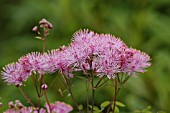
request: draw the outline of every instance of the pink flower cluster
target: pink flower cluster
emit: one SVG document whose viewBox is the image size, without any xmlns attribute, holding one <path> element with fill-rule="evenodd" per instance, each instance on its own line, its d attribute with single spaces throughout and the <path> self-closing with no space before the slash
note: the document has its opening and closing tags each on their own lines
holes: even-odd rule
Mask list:
<svg viewBox="0 0 170 113">
<path fill-rule="evenodd" d="M 15 100 L 15 103 L 12 102 L 12 101 L 8 103 L 9 109 L 3 112 L 6 113 L 47 113 L 45 109 L 42 108 L 39 110 L 32 106 L 28 107 L 24 106 L 19 100 Z"/>
<path fill-rule="evenodd" d="M 43 109 L 45 108 L 40 108 L 39 110 L 36 108 L 32 106 L 28 107 L 24 106 L 19 100 L 16 100 L 14 104 L 12 101 L 8 103 L 9 107 L 10 108 L 3 113 L 50 113 L 50 112 L 49 108 L 47 104 L 45 106 L 47 110 Z M 51 107 L 52 113 L 68 113 L 72 111 L 73 109 L 70 105 L 66 104 L 63 102 L 56 101 L 55 104 L 51 103 L 50 105 Z"/>
<path fill-rule="evenodd" d="M 129 75 L 134 75 L 138 72 L 144 73 L 146 70 L 144 69 L 151 65 L 150 61 L 150 57 L 145 53 L 141 52 L 138 50 L 132 48 L 128 48 L 124 42 L 117 38 L 109 34 L 98 34 L 88 30 L 80 30 L 74 34 L 71 44 L 68 47 L 64 46 L 58 49 L 50 51 L 46 53 L 42 54 L 38 52 L 30 53 L 20 58 L 17 63 L 9 64 L 3 68 L 2 77 L 9 84 L 21 85 L 23 81 L 26 81 L 29 76 L 33 73 L 41 75 L 47 73 L 53 73 L 59 70 L 63 74 L 73 78 L 72 71 L 83 71 L 87 75 L 90 69 L 93 73 L 93 74 L 100 77 L 106 75 L 110 79 L 115 77 L 117 73 L 124 73 Z"/>
<path fill-rule="evenodd" d="M 68 113 L 72 111 L 73 110 L 72 106 L 69 105 L 64 103 L 65 102 L 61 102 L 57 101 L 55 103 L 51 103 L 50 105 L 52 113 Z M 48 112 L 50 112 L 50 110 L 48 104 L 44 105 L 46 106 Z"/>
</svg>

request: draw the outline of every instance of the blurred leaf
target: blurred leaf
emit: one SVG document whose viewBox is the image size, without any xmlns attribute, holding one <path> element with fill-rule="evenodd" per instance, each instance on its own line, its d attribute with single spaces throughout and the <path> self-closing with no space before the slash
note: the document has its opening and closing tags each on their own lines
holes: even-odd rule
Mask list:
<svg viewBox="0 0 170 113">
<path fill-rule="evenodd" d="M 119 113 L 119 109 L 116 105 L 115 108 L 114 113 Z"/>
<path fill-rule="evenodd" d="M 83 110 L 83 105 L 79 105 L 79 110 Z"/>
<path fill-rule="evenodd" d="M 67 93 L 67 97 L 70 97 L 71 96 L 70 92 L 68 95 Z"/>
<path fill-rule="evenodd" d="M 93 106 L 93 110 L 96 111 L 100 111 L 100 110 L 97 106 Z M 92 105 L 90 105 L 89 106 L 92 110 Z"/>
<path fill-rule="evenodd" d="M 110 105 L 110 102 L 109 101 L 107 101 L 103 102 L 100 106 L 102 111 L 106 106 Z"/>
<path fill-rule="evenodd" d="M 37 36 L 34 38 L 42 40 L 42 37 L 38 36 Z"/>
<path fill-rule="evenodd" d="M 142 111 L 142 113 L 153 113 L 150 111 Z"/>
<path fill-rule="evenodd" d="M 141 113 L 141 111 L 139 110 L 135 110 L 134 113 Z"/>
<path fill-rule="evenodd" d="M 126 106 L 122 103 L 118 101 L 116 101 L 116 105 L 121 107 L 125 107 Z"/>
<path fill-rule="evenodd" d="M 164 111 L 163 111 L 159 111 L 156 113 L 168 113 Z"/>
</svg>

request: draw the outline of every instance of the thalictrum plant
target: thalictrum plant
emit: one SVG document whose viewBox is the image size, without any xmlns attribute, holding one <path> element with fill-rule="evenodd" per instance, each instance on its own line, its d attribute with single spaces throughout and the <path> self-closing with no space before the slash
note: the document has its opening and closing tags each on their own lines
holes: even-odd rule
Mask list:
<svg viewBox="0 0 170 113">
<path fill-rule="evenodd" d="M 61 77 L 63 78 L 63 82 L 68 90 L 75 105 L 77 110 L 82 113 L 86 111 L 87 113 L 100 112 L 106 111 L 107 113 L 119 111 L 118 107 L 124 107 L 124 104 L 116 100 L 120 90 L 120 86 L 124 85 L 127 81 L 131 77 L 137 76 L 137 73 L 142 73 L 146 72 L 146 68 L 151 65 L 150 61 L 150 57 L 145 53 L 135 49 L 128 47 L 121 39 L 109 34 L 98 34 L 94 32 L 87 29 L 77 31 L 73 36 L 71 43 L 67 46 L 62 46 L 57 49 L 45 51 L 46 41 L 49 32 L 53 27 L 53 25 L 45 19 L 43 19 L 39 22 L 39 26 L 34 26 L 33 31 L 38 33 L 38 36 L 36 38 L 40 39 L 43 43 L 42 52 L 33 52 L 23 56 L 19 58 L 17 62 L 11 63 L 3 67 L 2 75 L 2 79 L 4 79 L 7 84 L 17 86 L 23 95 L 30 104 L 30 106 L 26 107 L 19 102 L 18 99 L 15 103 L 10 103 L 9 108 L 10 109 L 5 112 L 8 113 L 11 111 L 23 111 L 23 109 L 25 113 L 31 113 L 35 111 L 42 113 L 66 113 L 71 112 L 73 108 L 63 102 L 56 101 L 55 103 L 49 103 L 54 100 L 49 100 L 46 92 L 48 91 L 48 86 L 45 82 L 45 75 L 54 73 L 59 72 Z M 77 103 L 76 99 L 72 91 L 72 87 L 71 80 L 75 78 L 74 73 L 79 71 L 83 72 L 83 78 L 86 82 L 86 95 L 85 93 L 86 101 L 86 109 L 84 109 L 81 103 Z M 95 104 L 95 91 L 100 87 L 106 86 L 109 82 L 113 83 L 114 93 L 113 100 L 103 102 L 99 109 Z M 26 87 L 25 83 L 29 77 L 31 78 L 36 90 L 38 98 L 36 106 L 32 101 L 31 98 L 24 94 L 21 87 Z M 41 98 L 44 96 L 46 100 L 45 108 L 40 108 Z M 90 103 L 89 99 L 89 90 L 92 90 L 91 96 L 92 98 Z M 43 33 L 39 32 L 42 28 Z M 97 83 L 93 80 L 97 80 Z"/>
</svg>

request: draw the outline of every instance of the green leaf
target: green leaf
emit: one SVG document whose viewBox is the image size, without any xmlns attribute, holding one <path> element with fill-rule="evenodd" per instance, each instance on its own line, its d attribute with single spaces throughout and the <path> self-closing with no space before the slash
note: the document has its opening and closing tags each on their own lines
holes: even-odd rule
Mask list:
<svg viewBox="0 0 170 113">
<path fill-rule="evenodd" d="M 36 36 L 35 38 L 42 40 L 42 37 Z"/>
<path fill-rule="evenodd" d="M 125 107 L 126 106 L 122 103 L 118 101 L 116 101 L 116 105 L 121 107 Z"/>
<path fill-rule="evenodd" d="M 142 113 L 153 113 L 150 111 L 142 111 Z"/>
<path fill-rule="evenodd" d="M 167 113 L 164 111 L 159 111 L 156 113 Z"/>
<path fill-rule="evenodd" d="M 79 109 L 82 110 L 83 109 L 83 105 L 79 105 Z"/>
<path fill-rule="evenodd" d="M 147 106 L 144 110 L 141 111 L 144 113 L 152 113 L 148 110 L 151 110 L 151 106 Z"/>
<path fill-rule="evenodd" d="M 94 111 L 94 113 L 101 113 L 101 110 L 97 111 Z"/>
<path fill-rule="evenodd" d="M 70 97 L 72 95 L 69 93 L 68 92 L 67 97 Z"/>
<path fill-rule="evenodd" d="M 105 107 L 111 104 L 110 103 L 109 101 L 106 101 L 104 102 L 100 105 L 102 111 L 103 110 L 104 110 Z"/>
<path fill-rule="evenodd" d="M 151 106 L 147 106 L 146 109 L 147 110 L 151 110 Z"/>
<path fill-rule="evenodd" d="M 116 105 L 115 108 L 114 113 L 119 113 L 119 109 Z"/>
<path fill-rule="evenodd" d="M 100 111 L 100 110 L 97 106 L 93 106 L 93 110 L 96 111 Z M 89 106 L 92 110 L 92 105 L 88 105 Z"/>
<path fill-rule="evenodd" d="M 141 113 L 141 111 L 139 110 L 135 110 L 134 113 Z"/>
</svg>

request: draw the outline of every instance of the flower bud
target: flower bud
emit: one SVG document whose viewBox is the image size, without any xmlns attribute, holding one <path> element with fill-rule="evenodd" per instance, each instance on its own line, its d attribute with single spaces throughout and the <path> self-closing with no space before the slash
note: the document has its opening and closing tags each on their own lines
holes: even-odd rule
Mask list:
<svg viewBox="0 0 170 113">
<path fill-rule="evenodd" d="M 0 106 L 1 108 L 2 104 L 0 101 Z"/>
<path fill-rule="evenodd" d="M 34 26 L 32 30 L 32 31 L 37 32 L 38 30 L 38 26 Z"/>
<path fill-rule="evenodd" d="M 43 19 L 39 21 L 40 26 L 42 24 L 48 24 L 48 21 L 45 19 Z"/>
<path fill-rule="evenodd" d="M 22 108 L 23 106 L 23 104 L 19 101 L 21 100 L 15 100 L 15 102 L 18 108 Z"/>
<path fill-rule="evenodd" d="M 44 84 L 40 87 L 44 90 L 47 90 L 48 88 L 47 84 Z"/>
<path fill-rule="evenodd" d="M 8 103 L 9 108 L 14 108 L 15 106 L 13 102 L 12 101 Z"/>
<path fill-rule="evenodd" d="M 53 25 L 50 23 L 48 23 L 48 28 L 51 29 L 53 28 Z"/>
</svg>

